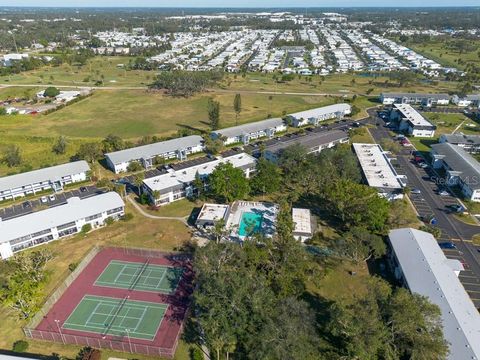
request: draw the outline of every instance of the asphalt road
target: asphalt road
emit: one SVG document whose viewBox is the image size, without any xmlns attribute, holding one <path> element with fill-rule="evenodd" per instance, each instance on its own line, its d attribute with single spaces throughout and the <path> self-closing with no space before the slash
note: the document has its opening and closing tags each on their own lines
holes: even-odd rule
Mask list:
<svg viewBox="0 0 480 360">
<path fill-rule="evenodd" d="M 411 194 L 410 198 L 421 218 L 426 218 L 432 214 L 438 222 L 435 226 L 442 230 L 442 234 L 437 240 L 441 242 L 453 242 L 457 249 L 443 249 L 447 258 L 460 260 L 466 269 L 460 273 L 459 278 L 477 308 L 480 308 L 480 256 L 479 249 L 471 241 L 472 236 L 480 232 L 480 226 L 466 224 L 456 219 L 453 214 L 447 211 L 446 206 L 459 203 L 453 196 L 441 196 L 436 193 L 437 188 L 442 188 L 441 182 L 435 182 L 425 179 L 437 174 L 431 169 L 422 169 L 411 162 L 413 148 L 403 148 L 401 152 L 393 162 L 399 174 L 406 175 L 408 180 L 408 186 L 413 189 L 419 189 L 421 194 Z M 375 111 L 371 111 L 369 121 L 373 124 L 381 124 L 369 130 L 377 143 L 385 138 L 391 138 L 387 129 L 383 126 L 384 122 L 376 116 Z"/>
</svg>

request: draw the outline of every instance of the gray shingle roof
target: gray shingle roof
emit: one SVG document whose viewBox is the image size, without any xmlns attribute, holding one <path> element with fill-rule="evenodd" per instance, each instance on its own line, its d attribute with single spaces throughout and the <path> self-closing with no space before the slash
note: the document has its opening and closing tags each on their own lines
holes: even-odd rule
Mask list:
<svg viewBox="0 0 480 360">
<path fill-rule="evenodd" d="M 189 136 L 183 137 L 136 147 L 106 154 L 105 156 L 114 164 L 118 164 L 135 160 L 152 158 L 152 157 L 169 152 L 173 152 L 196 146 L 202 143 L 203 140 L 201 136 L 197 135 L 193 135 Z"/>
<path fill-rule="evenodd" d="M 260 131 L 277 127 L 285 123 L 282 118 L 273 118 L 257 122 L 245 124 L 233 127 L 223 129 L 212 132 L 222 136 L 229 137 L 235 137 L 241 135 L 248 134 Z"/>
<path fill-rule="evenodd" d="M 460 147 L 449 143 L 433 144 L 431 147 L 434 153 L 446 156 L 443 160 L 452 170 L 460 172 L 459 178 L 473 190 L 480 189 L 480 163 L 474 158 Z"/>
<path fill-rule="evenodd" d="M 0 191 L 7 190 L 45 181 L 56 181 L 61 179 L 62 177 L 70 175 L 79 174 L 90 170 L 89 166 L 86 161 L 78 161 L 64 164 L 41 169 L 0 178 Z"/>
<path fill-rule="evenodd" d="M 402 272 L 410 290 L 415 293 L 425 296 L 433 303 L 440 307 L 445 339 L 450 343 L 450 352 L 448 359 L 454 360 L 463 359 L 480 359 L 480 315 L 451 267 L 451 260 L 447 259 L 445 255 L 438 245 L 436 240 L 431 234 L 411 228 L 404 228 L 390 231 L 389 238 L 391 245 L 402 270 Z"/>
<path fill-rule="evenodd" d="M 77 197 L 69 198 L 66 204 L 53 207 L 40 211 L 0 222 L 0 243 L 6 242 L 27 235 L 65 224 L 74 221 L 112 209 L 124 206 L 124 202 L 116 192 L 110 192 L 83 199 Z"/>
</svg>

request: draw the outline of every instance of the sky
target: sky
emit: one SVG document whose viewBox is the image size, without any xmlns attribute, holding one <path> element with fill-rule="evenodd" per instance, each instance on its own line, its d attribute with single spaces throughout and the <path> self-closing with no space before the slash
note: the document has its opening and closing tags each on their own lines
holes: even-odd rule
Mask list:
<svg viewBox="0 0 480 360">
<path fill-rule="evenodd" d="M 178 0 L 174 1 L 168 0 L 64 0 L 60 1 L 56 0 L 0 0 L 0 6 L 35 6 L 58 7 L 234 7 L 273 7 L 277 8 L 284 7 L 383 7 L 387 6 L 394 7 L 410 7 L 457 6 L 480 6 L 479 0 L 425 0 L 421 1 L 415 0 L 317 0 L 235 0 Z"/>
</svg>

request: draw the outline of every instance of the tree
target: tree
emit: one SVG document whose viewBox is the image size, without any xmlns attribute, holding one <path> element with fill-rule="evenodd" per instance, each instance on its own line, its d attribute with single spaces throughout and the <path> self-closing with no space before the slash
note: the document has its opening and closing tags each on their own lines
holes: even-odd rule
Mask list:
<svg viewBox="0 0 480 360">
<path fill-rule="evenodd" d="M 344 224 L 347 228 L 351 226 L 362 226 L 371 231 L 376 232 L 384 230 L 387 218 L 388 218 L 389 204 L 385 198 L 380 197 L 375 189 L 362 184 L 355 183 L 348 179 L 338 179 L 335 181 L 325 184 L 320 191 L 320 197 L 323 202 L 323 207 Z"/>
<path fill-rule="evenodd" d="M 101 144 L 95 142 L 91 142 L 89 143 L 85 143 L 81 144 L 79 149 L 76 155 L 76 158 L 81 159 L 82 159 L 88 162 L 93 163 L 99 159 L 103 156 L 102 148 Z"/>
<path fill-rule="evenodd" d="M 20 165 L 22 162 L 22 158 L 20 148 L 16 145 L 9 145 L 6 149 L 5 151 L 3 160 L 7 165 L 9 167 L 14 167 Z"/>
<path fill-rule="evenodd" d="M 145 178 L 145 173 L 143 172 L 139 172 L 134 175 L 133 182 L 136 187 L 137 187 L 138 193 L 140 196 L 141 194 L 141 186 L 143 185 L 143 181 Z"/>
<path fill-rule="evenodd" d="M 381 237 L 371 233 L 367 230 L 361 227 L 353 227 L 340 239 L 336 241 L 336 252 L 341 254 L 357 263 L 365 261 L 372 257 L 378 258 L 386 254 L 386 245 Z"/>
<path fill-rule="evenodd" d="M 13 345 L 13 351 L 16 352 L 22 353 L 27 351 L 28 350 L 29 344 L 27 341 L 23 340 L 17 340 Z"/>
<path fill-rule="evenodd" d="M 232 201 L 245 198 L 248 194 L 250 190 L 249 182 L 242 169 L 233 167 L 231 163 L 228 162 L 219 164 L 209 176 L 207 181 L 209 190 L 212 196 L 219 201 L 227 203 L 232 202 Z"/>
<path fill-rule="evenodd" d="M 52 147 L 52 151 L 58 155 L 67 153 L 66 152 L 66 151 L 68 143 L 67 138 L 64 136 L 62 135 L 58 137 L 56 141 Z"/>
<path fill-rule="evenodd" d="M 213 140 L 209 135 L 205 139 L 205 148 L 207 153 L 215 155 L 216 154 L 220 153 L 225 147 L 224 143 L 221 139 L 217 139 Z"/>
<path fill-rule="evenodd" d="M 238 118 L 241 112 L 242 108 L 241 100 L 241 96 L 240 94 L 236 94 L 234 98 L 234 103 L 233 105 L 236 116 L 236 125 L 238 122 Z"/>
<path fill-rule="evenodd" d="M 130 172 L 137 172 L 143 170 L 143 167 L 139 161 L 131 161 L 127 167 L 127 171 Z"/>
<path fill-rule="evenodd" d="M 102 141 L 103 151 L 105 153 L 123 150 L 125 148 L 125 144 L 123 140 L 119 136 L 111 134 L 110 134 Z"/>
<path fill-rule="evenodd" d="M 198 172 L 198 171 L 195 173 L 195 177 L 193 182 L 192 183 L 193 186 L 195 190 L 195 197 L 199 199 L 203 198 L 204 194 L 205 185 L 203 180 Z"/>
<path fill-rule="evenodd" d="M 7 111 L 5 107 L 4 106 L 0 106 L 0 116 L 2 116 L 7 115 Z"/>
<path fill-rule="evenodd" d="M 219 127 L 220 111 L 220 103 L 217 101 L 213 100 L 213 98 L 209 98 L 208 101 L 207 106 L 208 116 L 210 124 L 211 130 L 213 131 L 218 129 Z"/>
<path fill-rule="evenodd" d="M 54 87 L 49 87 L 44 91 L 43 95 L 46 97 L 52 98 L 58 96 L 60 94 L 60 90 L 58 88 Z"/>
<path fill-rule="evenodd" d="M 253 177 L 250 182 L 252 192 L 255 194 L 269 194 L 278 191 L 280 188 L 282 180 L 281 171 L 279 167 L 273 163 L 263 158 L 261 158 L 257 163 L 255 172 Z"/>
</svg>

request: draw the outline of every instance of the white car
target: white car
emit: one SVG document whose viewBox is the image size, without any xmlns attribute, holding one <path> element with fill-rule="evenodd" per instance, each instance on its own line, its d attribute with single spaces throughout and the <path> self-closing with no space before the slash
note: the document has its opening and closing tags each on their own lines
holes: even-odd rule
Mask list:
<svg viewBox="0 0 480 360">
<path fill-rule="evenodd" d="M 56 200 L 56 199 L 55 195 L 51 194 L 49 197 L 49 200 L 52 202 Z"/>
<path fill-rule="evenodd" d="M 441 196 L 448 196 L 450 195 L 448 191 L 444 190 L 440 191 L 437 193 Z"/>
<path fill-rule="evenodd" d="M 42 196 L 40 199 L 41 203 L 42 203 L 44 204 L 48 202 L 48 200 L 47 196 Z"/>
</svg>

